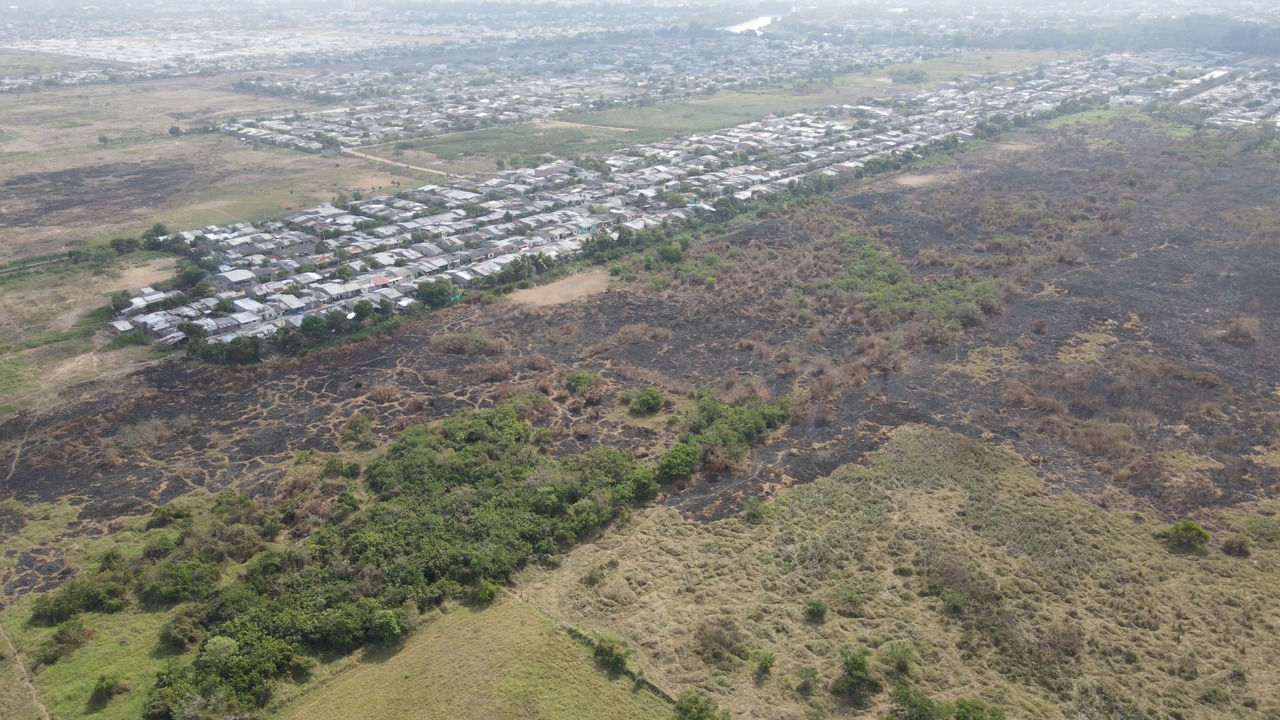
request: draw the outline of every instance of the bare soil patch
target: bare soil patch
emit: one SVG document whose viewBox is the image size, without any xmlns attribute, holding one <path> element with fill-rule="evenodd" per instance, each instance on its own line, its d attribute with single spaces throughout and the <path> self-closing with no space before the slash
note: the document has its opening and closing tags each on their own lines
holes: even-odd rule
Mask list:
<svg viewBox="0 0 1280 720">
<path fill-rule="evenodd" d="M 946 176 L 938 174 L 908 174 L 894 177 L 891 182 L 905 187 L 916 188 L 924 187 L 936 184 L 947 180 Z"/>
<path fill-rule="evenodd" d="M 595 295 L 607 289 L 609 284 L 609 276 L 605 271 L 597 269 L 570 276 L 546 285 L 515 291 L 509 296 L 513 302 L 538 307 L 559 305 Z"/>
</svg>

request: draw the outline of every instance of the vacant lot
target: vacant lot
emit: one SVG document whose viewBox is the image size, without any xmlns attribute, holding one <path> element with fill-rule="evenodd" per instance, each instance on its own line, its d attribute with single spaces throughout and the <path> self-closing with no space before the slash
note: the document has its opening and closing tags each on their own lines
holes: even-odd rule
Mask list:
<svg viewBox="0 0 1280 720">
<path fill-rule="evenodd" d="M 895 65 L 876 73 L 876 77 L 889 77 L 890 73 L 899 70 L 920 70 L 928 76 L 926 82 L 910 86 L 932 86 L 952 80 L 967 79 L 969 75 L 982 75 L 1020 69 L 1032 66 L 1046 64 L 1073 57 L 1071 53 L 1048 51 L 990 51 L 959 54 L 913 64 Z"/>
<path fill-rule="evenodd" d="M 308 107 L 303 101 L 256 98 L 229 90 L 233 77 L 216 77 L 49 89 L 33 94 L 0 96 L 0 224 L 6 238 L 0 245 L 0 261 L 55 252 L 71 241 L 101 241 L 120 234 L 135 234 L 159 220 L 181 229 L 237 220 L 262 220 L 285 209 L 332 198 L 338 191 L 390 187 L 400 176 L 372 163 L 350 159 L 328 160 L 280 149 L 257 149 L 218 135 L 170 136 L 170 128 L 191 131 L 231 117 L 259 117 Z"/>
<path fill-rule="evenodd" d="M 513 292 L 509 296 L 512 301 L 537 307 L 557 305 L 592 296 L 607 289 L 609 284 L 609 278 L 605 271 L 597 269 L 579 273 L 543 286 L 534 287 Z"/>
<path fill-rule="evenodd" d="M 570 638 L 551 621 L 517 599 L 505 597 L 486 609 L 458 608 L 429 620 L 400 649 L 389 655 L 354 664 L 276 712 L 278 720 L 341 720 L 349 718 L 381 718 L 387 720 L 572 720 L 592 718 L 624 720 L 668 719 L 671 712 L 668 700 L 650 691 L 636 688 L 628 678 L 612 679 L 596 667 L 589 649 Z"/>
</svg>

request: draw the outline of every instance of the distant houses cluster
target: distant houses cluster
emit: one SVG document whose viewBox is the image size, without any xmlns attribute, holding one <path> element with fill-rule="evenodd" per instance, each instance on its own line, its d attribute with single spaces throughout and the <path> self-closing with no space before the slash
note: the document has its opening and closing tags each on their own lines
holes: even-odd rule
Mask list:
<svg viewBox="0 0 1280 720">
<path fill-rule="evenodd" d="M 545 264 L 577 257 L 591 237 L 687 222 L 713 213 L 722 197 L 742 201 L 788 191 L 805 178 L 857 174 L 874 165 L 969 141 L 981 125 L 998 116 L 1034 118 L 1085 97 L 1099 103 L 1123 95 L 1123 87 L 1186 65 L 1211 74 L 1215 58 L 1177 55 L 1130 64 L 1122 57 L 1060 62 L 1040 69 L 959 80 L 888 101 L 764 119 L 723 130 L 637 146 L 615 153 L 477 175 L 445 185 L 428 184 L 391 196 L 352 199 L 341 207 L 331 204 L 294 212 L 260 225 L 241 223 L 178 233 L 186 243 L 211 247 L 221 267 L 208 280 L 212 295 L 172 307 L 175 295 L 144 288 L 119 315 L 114 325 L 119 332 L 141 331 L 164 343 L 181 342 L 183 323 L 192 323 L 214 342 L 270 335 L 311 315 L 351 309 L 360 299 L 401 312 L 415 307 L 414 291 L 424 281 L 447 282 L 462 288 L 483 283 L 521 256 L 539 255 Z"/>
</svg>

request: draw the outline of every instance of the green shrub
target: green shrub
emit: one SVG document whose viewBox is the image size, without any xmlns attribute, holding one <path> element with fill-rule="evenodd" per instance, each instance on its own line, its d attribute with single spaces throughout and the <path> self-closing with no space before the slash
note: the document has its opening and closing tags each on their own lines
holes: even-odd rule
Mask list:
<svg viewBox="0 0 1280 720">
<path fill-rule="evenodd" d="M 768 674 L 772 669 L 776 660 L 775 654 L 767 651 L 760 651 L 756 656 L 757 664 L 756 670 L 760 674 Z"/>
<path fill-rule="evenodd" d="M 658 258 L 663 262 L 670 264 L 678 264 L 682 262 L 684 258 L 683 251 L 677 247 L 669 245 L 662 245 L 655 249 Z"/>
<path fill-rule="evenodd" d="M 904 687 L 896 687 L 892 694 L 892 708 L 888 717 L 892 720 L 941 720 L 947 716 L 943 714 L 945 709 L 921 691 Z"/>
<path fill-rule="evenodd" d="M 950 717 L 954 720 L 1005 720 L 1006 716 L 1003 710 L 979 700 L 960 698 L 950 705 Z"/>
<path fill-rule="evenodd" d="M 940 597 L 945 611 L 950 614 L 955 615 L 963 614 L 969 605 L 970 601 L 970 596 L 966 593 L 955 590 L 947 590 L 942 593 Z"/>
<path fill-rule="evenodd" d="M 798 693 L 803 696 L 807 696 L 811 694 L 819 678 L 819 673 L 815 668 L 809 667 L 801 667 L 797 672 L 797 683 L 795 688 Z"/>
<path fill-rule="evenodd" d="M 714 702 L 694 691 L 690 690 L 682 693 L 678 696 L 674 710 L 676 720 L 729 720 L 729 713 L 722 713 Z"/>
<path fill-rule="evenodd" d="M 1156 535 L 1162 539 L 1174 550 L 1186 552 L 1200 552 L 1206 547 L 1211 539 L 1211 535 L 1197 523 L 1189 519 L 1182 519 Z"/>
<path fill-rule="evenodd" d="M 817 598 L 808 598 L 805 603 L 805 616 L 810 622 L 821 623 L 825 621 L 828 609 L 828 605 L 824 600 Z"/>
<path fill-rule="evenodd" d="M 607 671 L 615 674 L 625 672 L 628 659 L 631 653 L 630 649 L 618 639 L 610 637 L 603 637 L 596 640 L 593 650 L 593 654 L 598 664 Z"/>
<path fill-rule="evenodd" d="M 94 630 L 80 618 L 72 618 L 59 624 L 52 636 L 39 647 L 35 654 L 35 659 L 39 664 L 50 665 L 69 655 L 77 649 L 87 644 L 94 635 Z"/>
<path fill-rule="evenodd" d="M 910 674 L 912 663 L 917 659 L 916 648 L 908 642 L 896 642 L 889 645 L 884 652 L 885 660 L 894 673 L 900 676 L 905 676 Z"/>
<path fill-rule="evenodd" d="M 496 598 L 500 587 L 496 583 L 487 580 L 483 580 L 477 584 L 472 593 L 472 601 L 478 604 L 485 605 L 492 603 Z"/>
<path fill-rule="evenodd" d="M 653 387 L 648 387 L 639 391 L 634 397 L 630 405 L 630 413 L 637 415 L 645 415 L 652 414 L 660 410 L 665 400 L 661 391 Z"/>
<path fill-rule="evenodd" d="M 871 652 L 866 648 L 856 651 L 846 647 L 840 649 L 841 674 L 832 686 L 832 692 L 856 706 L 862 706 L 869 697 L 881 691 L 883 685 L 872 673 L 867 659 Z"/>
<path fill-rule="evenodd" d="M 745 503 L 743 514 L 744 519 L 748 522 L 754 524 L 760 523 L 767 519 L 769 510 L 766 502 L 761 497 L 750 497 Z"/>
<path fill-rule="evenodd" d="M 596 374 L 585 370 L 577 370 L 569 373 L 565 379 L 565 385 L 571 394 L 576 395 L 581 395 L 596 387 L 600 381 L 600 377 Z"/>
<path fill-rule="evenodd" d="M 660 482 L 667 483 L 686 478 L 690 476 L 697 464 L 699 457 L 698 449 L 690 444 L 682 442 L 676 444 L 662 456 L 657 465 L 657 478 Z"/>
<path fill-rule="evenodd" d="M 117 677 L 108 675 L 101 675 L 97 680 L 90 697 L 90 704 L 98 706 L 105 705 L 118 696 L 126 693 L 132 688 Z"/>
<path fill-rule="evenodd" d="M 162 626 L 160 633 L 160 641 L 166 646 L 174 650 L 182 651 L 199 645 L 204 636 L 202 622 L 206 613 L 204 607 L 197 605 L 189 605 L 178 610 L 171 619 Z"/>
</svg>

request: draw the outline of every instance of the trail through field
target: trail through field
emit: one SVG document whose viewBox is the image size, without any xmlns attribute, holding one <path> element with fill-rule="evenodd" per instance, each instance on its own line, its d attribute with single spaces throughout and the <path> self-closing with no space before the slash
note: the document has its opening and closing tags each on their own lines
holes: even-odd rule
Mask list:
<svg viewBox="0 0 1280 720">
<path fill-rule="evenodd" d="M 534 124 L 543 126 L 560 127 L 568 127 L 603 130 L 614 132 L 634 132 L 635 128 L 588 124 L 557 120 L 535 120 Z"/>
<path fill-rule="evenodd" d="M 341 153 L 359 158 L 413 170 L 435 174 L 448 177 L 450 173 L 436 169 L 421 167 L 360 152 L 354 150 L 344 149 Z"/>
</svg>

